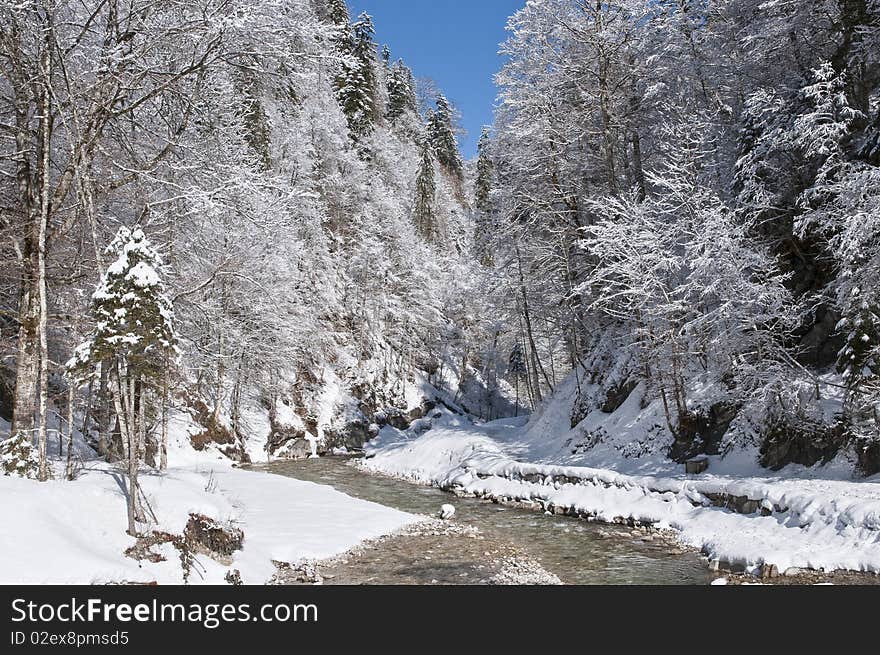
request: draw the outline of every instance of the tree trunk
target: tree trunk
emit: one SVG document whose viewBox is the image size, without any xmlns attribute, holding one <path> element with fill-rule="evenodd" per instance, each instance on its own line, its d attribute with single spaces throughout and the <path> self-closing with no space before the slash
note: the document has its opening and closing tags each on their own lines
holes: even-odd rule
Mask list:
<svg viewBox="0 0 880 655">
<path fill-rule="evenodd" d="M 668 400 L 662 375 L 658 375 L 660 390 L 660 394 L 663 406 L 667 428 L 672 436 L 677 438 L 677 431 L 674 426 L 670 411 Z"/>
<path fill-rule="evenodd" d="M 123 366 L 117 363 L 115 368 L 116 388 L 113 394 L 113 401 L 126 454 L 129 483 L 127 506 L 128 533 L 132 536 L 138 536 L 137 521 L 141 519 L 138 498 L 138 457 L 139 449 L 134 409 L 134 379 L 126 380 L 127 375 L 121 370 Z"/>
<path fill-rule="evenodd" d="M 635 182 L 637 187 L 637 200 L 642 201 L 647 197 L 646 188 L 640 138 L 637 130 L 633 130 L 631 137 L 631 141 L 633 156 L 633 162 Z"/>
<path fill-rule="evenodd" d="M 39 372 L 39 357 L 37 333 L 36 301 L 31 280 L 23 274 L 19 305 L 19 325 L 17 349 L 13 413 L 11 428 L 11 434 L 25 433 L 29 438 L 33 438 L 35 411 L 37 404 L 37 391 Z"/>
<path fill-rule="evenodd" d="M 17 341 L 16 370 L 11 435 L 22 433 L 33 439 L 34 413 L 37 403 L 37 386 L 39 355 L 37 350 L 36 305 L 34 274 L 35 264 L 36 200 L 34 196 L 32 164 L 30 158 L 33 145 L 33 131 L 30 124 L 30 108 L 33 96 L 32 80 L 28 79 L 19 66 L 13 66 L 10 81 L 13 87 L 16 128 L 15 148 L 17 199 L 23 219 L 21 238 L 12 235 L 20 277 L 20 285 L 18 315 L 19 327 Z M 10 51 L 22 52 L 16 15 L 13 11 L 9 33 Z"/>
<path fill-rule="evenodd" d="M 81 434 L 84 440 L 87 440 L 88 431 L 89 431 L 92 411 L 91 412 L 93 397 L 93 384 L 90 380 L 86 394 L 86 401 L 84 406 L 82 426 L 81 429 Z M 73 386 L 73 382 L 69 383 Z M 76 391 L 74 387 L 74 395 Z"/>
<path fill-rule="evenodd" d="M 214 423 L 219 421 L 221 410 L 221 403 L 223 392 L 223 385 L 225 372 L 224 355 L 224 337 L 223 328 L 221 325 L 220 330 L 220 334 L 218 338 L 218 353 L 217 376 L 216 380 L 214 405 L 212 414 Z"/>
<path fill-rule="evenodd" d="M 54 40 L 52 34 L 50 9 L 46 7 L 46 27 L 45 42 L 40 64 L 42 83 L 40 91 L 40 151 L 41 159 L 39 168 L 40 186 L 40 209 L 37 239 L 37 280 L 38 312 L 37 329 L 39 345 L 39 415 L 38 436 L 39 458 L 39 480 L 44 481 L 48 479 L 47 443 L 48 383 L 47 305 L 46 258 L 46 237 L 49 213 L 49 180 L 51 129 L 51 48 Z"/>
<path fill-rule="evenodd" d="M 166 359 L 166 369 L 163 375 L 161 407 L 161 431 L 160 454 L 160 462 L 159 469 L 163 470 L 167 469 L 168 432 L 168 383 L 167 356 Z"/>
<path fill-rule="evenodd" d="M 618 195 L 617 177 L 615 169 L 614 141 L 613 136 L 613 121 L 610 108 L 611 94 L 609 87 L 609 58 L 601 46 L 597 48 L 597 63 L 600 113 L 602 124 L 602 139 L 607 181 L 610 195 Z M 597 33 L 604 29 L 604 21 L 602 20 L 603 6 L 602 0 L 597 0 L 595 19 Z M 602 36 L 597 36 L 597 43 L 601 44 Z"/>
<path fill-rule="evenodd" d="M 553 387 L 555 387 L 557 383 L 554 354 L 554 345 L 549 322 L 546 318 L 544 319 L 545 335 L 547 340 L 550 369 Z"/>
<path fill-rule="evenodd" d="M 109 454 L 108 441 L 108 436 L 110 420 L 110 405 L 109 370 L 107 362 L 101 362 L 100 369 L 99 385 L 97 401 L 99 406 L 97 419 L 98 425 L 98 451 L 101 456 L 106 458 Z"/>
<path fill-rule="evenodd" d="M 68 431 L 67 438 L 67 451 L 66 474 L 67 480 L 73 480 L 73 451 L 74 435 L 73 420 L 74 412 L 75 386 L 71 381 L 68 386 L 67 409 L 67 427 Z"/>
<path fill-rule="evenodd" d="M 138 380 L 135 387 L 136 391 L 136 403 L 138 415 L 137 423 L 138 453 L 138 460 L 146 459 L 146 401 L 143 382 Z M 155 461 L 150 465 L 155 466 Z"/>
<path fill-rule="evenodd" d="M 517 372 L 515 379 L 515 417 L 518 417 L 519 401 L 519 375 Z"/>
<path fill-rule="evenodd" d="M 244 441 L 241 426 L 241 393 L 245 375 L 244 370 L 244 364 L 245 356 L 243 351 L 239 357 L 234 386 L 232 394 L 231 419 L 233 433 L 242 445 Z"/>
<path fill-rule="evenodd" d="M 524 279 L 519 248 L 516 249 L 521 291 L 523 304 L 523 318 L 525 322 L 526 329 L 526 333 L 529 343 L 531 354 L 530 362 L 533 370 L 535 400 L 540 403 L 543 399 L 540 389 L 540 381 L 538 377 L 538 371 L 539 369 L 551 393 L 554 387 L 537 356 L 537 350 L 534 338 L 533 333 L 526 289 Z"/>
</svg>

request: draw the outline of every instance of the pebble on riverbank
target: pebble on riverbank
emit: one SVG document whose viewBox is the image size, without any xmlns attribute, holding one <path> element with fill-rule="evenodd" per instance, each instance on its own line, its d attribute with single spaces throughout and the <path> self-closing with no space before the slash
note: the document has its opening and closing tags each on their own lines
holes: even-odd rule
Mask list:
<svg viewBox="0 0 880 655">
<path fill-rule="evenodd" d="M 556 575 L 548 571 L 538 562 L 529 558 L 509 556 L 500 560 L 501 569 L 489 579 L 489 583 L 495 585 L 562 585 L 563 583 Z"/>
</svg>

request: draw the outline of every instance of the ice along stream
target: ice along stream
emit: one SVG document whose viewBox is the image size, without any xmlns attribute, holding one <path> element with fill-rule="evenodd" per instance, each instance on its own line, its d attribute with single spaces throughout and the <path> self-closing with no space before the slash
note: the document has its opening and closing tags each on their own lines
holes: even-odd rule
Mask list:
<svg viewBox="0 0 880 655">
<path fill-rule="evenodd" d="M 476 583 L 486 582 L 491 560 L 516 552 L 536 561 L 567 584 L 707 584 L 711 578 L 706 563 L 696 553 L 680 551 L 665 540 L 648 540 L 632 533 L 630 528 L 589 522 L 579 519 L 508 507 L 473 498 L 459 498 L 441 490 L 366 473 L 352 466 L 345 458 L 323 457 L 319 459 L 277 462 L 261 467 L 273 473 L 328 485 L 349 495 L 412 513 L 435 516 L 443 503 L 451 503 L 457 508 L 452 523 L 480 534 L 479 540 L 463 538 L 459 535 L 426 534 L 392 539 L 330 565 L 327 582 L 354 584 L 367 583 L 395 584 Z"/>
</svg>

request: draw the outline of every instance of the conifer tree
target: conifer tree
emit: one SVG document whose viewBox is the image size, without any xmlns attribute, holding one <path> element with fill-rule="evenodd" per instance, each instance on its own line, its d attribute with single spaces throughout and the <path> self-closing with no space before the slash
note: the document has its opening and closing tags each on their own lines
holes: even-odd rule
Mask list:
<svg viewBox="0 0 880 655">
<path fill-rule="evenodd" d="M 876 235 L 865 218 L 875 212 L 866 189 L 876 188 L 875 169 L 852 156 L 853 134 L 864 115 L 849 103 L 847 75 L 836 71 L 830 62 L 823 62 L 813 72 L 813 79 L 800 92 L 807 105 L 807 110 L 794 120 L 794 129 L 783 136 L 780 151 L 787 153 L 796 147 L 809 162 L 810 184 L 798 197 L 800 213 L 795 222 L 799 236 L 821 235 L 842 273 L 829 285 L 836 293 L 841 319 L 837 326 L 845 341 L 838 355 L 838 371 L 843 375 L 852 400 L 862 392 L 861 388 L 880 376 L 880 305 L 878 301 L 874 256 L 876 249 Z"/>
<path fill-rule="evenodd" d="M 340 53 L 345 55 L 350 54 L 352 47 L 352 37 L 350 23 L 350 17 L 345 0 L 327 0 L 327 4 L 325 8 L 326 21 L 332 26 L 333 32 L 330 38 L 336 50 Z"/>
<path fill-rule="evenodd" d="M 484 126 L 478 145 L 477 175 L 475 183 L 475 206 L 476 210 L 475 231 L 475 243 L 477 258 L 480 263 L 486 266 L 492 266 L 493 260 L 489 242 L 491 238 L 492 226 L 492 209 L 490 197 L 494 171 L 494 165 L 491 158 L 489 128 Z"/>
<path fill-rule="evenodd" d="M 417 112 L 417 101 L 415 91 L 412 84 L 412 71 L 399 59 L 392 67 L 387 81 L 388 95 L 388 106 L 386 114 L 388 119 L 393 121 L 399 117 L 407 111 Z"/>
<path fill-rule="evenodd" d="M 453 110 L 448 100 L 441 93 L 436 100 L 436 111 L 428 113 L 428 137 L 436 153 L 438 161 L 448 173 L 459 179 L 463 178 L 463 166 L 454 132 L 453 115 Z"/>
<path fill-rule="evenodd" d="M 485 125 L 482 130 L 478 145 L 477 175 L 475 185 L 475 205 L 477 209 L 483 212 L 488 212 L 491 210 L 490 201 L 490 195 L 492 183 L 492 177 L 494 173 L 494 167 L 489 149 L 490 143 L 489 128 Z"/>
<path fill-rule="evenodd" d="M 160 389 L 170 361 L 176 350 L 176 339 L 173 327 L 173 311 L 161 278 L 163 260 L 139 227 L 132 231 L 122 226 L 106 253 L 115 258 L 102 277 L 91 301 L 90 315 L 95 325 L 92 335 L 76 349 L 74 356 L 67 364 L 68 370 L 78 378 L 94 375 L 99 366 L 108 370 L 112 386 L 113 401 L 128 462 L 129 487 L 128 500 L 128 532 L 133 535 L 137 532 L 136 522 L 143 520 L 137 480 L 140 452 L 145 443 L 146 407 L 150 390 Z"/>
<path fill-rule="evenodd" d="M 520 342 L 516 342 L 510 354 L 508 361 L 508 375 L 513 375 L 515 382 L 516 395 L 515 406 L 515 416 L 518 416 L 519 408 L 520 404 L 519 399 L 519 382 L 521 377 L 527 373 L 527 369 L 522 345 Z"/>
<path fill-rule="evenodd" d="M 437 227 L 435 207 L 436 184 L 434 174 L 434 158 L 430 142 L 426 138 L 422 143 L 420 161 L 416 179 L 416 194 L 414 210 L 414 221 L 418 232 L 426 241 L 433 241 L 439 236 Z"/>
<path fill-rule="evenodd" d="M 877 345 L 880 344 L 880 309 L 870 301 L 868 293 L 863 293 L 858 286 L 853 286 L 844 310 L 846 314 L 837 327 L 843 330 L 847 340 L 839 354 L 838 371 L 843 374 L 849 389 L 857 389 L 865 380 L 880 377 L 880 362 Z"/>
<path fill-rule="evenodd" d="M 359 145 L 373 130 L 376 106 L 376 73 L 374 69 L 375 57 L 374 29 L 372 18 L 363 12 L 351 28 L 351 45 L 350 60 L 344 63 L 336 83 L 338 101 L 347 119 L 352 140 Z"/>
<path fill-rule="evenodd" d="M 346 2 L 345 0 L 326 0 L 327 19 L 333 24 L 339 26 L 343 26 L 347 29 L 350 22 L 350 17 Z"/>
</svg>

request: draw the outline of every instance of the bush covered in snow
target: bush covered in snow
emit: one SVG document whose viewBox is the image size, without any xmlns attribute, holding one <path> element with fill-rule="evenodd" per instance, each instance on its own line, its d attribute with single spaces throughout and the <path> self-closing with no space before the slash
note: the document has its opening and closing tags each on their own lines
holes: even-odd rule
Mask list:
<svg viewBox="0 0 880 655">
<path fill-rule="evenodd" d="M 25 478 L 36 479 L 38 470 L 38 456 L 29 439 L 21 433 L 0 442 L 0 468 L 6 476 L 13 475 Z"/>
</svg>

